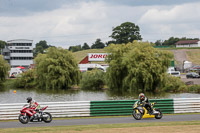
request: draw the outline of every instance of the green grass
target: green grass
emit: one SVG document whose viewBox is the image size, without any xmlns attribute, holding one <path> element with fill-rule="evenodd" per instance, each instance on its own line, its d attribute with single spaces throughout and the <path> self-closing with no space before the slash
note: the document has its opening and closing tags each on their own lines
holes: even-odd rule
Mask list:
<svg viewBox="0 0 200 133">
<path fill-rule="evenodd" d="M 200 47 L 187 47 L 189 48 L 183 47 L 178 48 L 174 47 L 170 47 L 172 48 L 160 48 L 158 49 L 167 50 L 173 50 L 186 49 L 200 49 Z"/>
<path fill-rule="evenodd" d="M 3 133 L 25 133 L 27 132 L 34 133 L 32 132 L 37 133 L 48 132 L 57 133 L 71 131 L 84 131 L 91 130 L 102 129 L 119 128 L 139 127 L 152 127 L 157 126 L 155 127 L 162 126 L 177 126 L 194 125 L 200 125 L 200 121 L 184 121 L 180 122 L 163 122 L 139 123 L 132 123 L 114 124 L 106 124 L 88 125 L 83 125 L 67 126 L 63 126 L 45 127 L 34 127 L 16 128 L 10 128 L 0 129 L 0 132 Z"/>
<path fill-rule="evenodd" d="M 188 59 L 193 63 L 196 64 L 200 64 L 200 50 L 194 50 L 192 51 L 186 51 Z"/>
</svg>

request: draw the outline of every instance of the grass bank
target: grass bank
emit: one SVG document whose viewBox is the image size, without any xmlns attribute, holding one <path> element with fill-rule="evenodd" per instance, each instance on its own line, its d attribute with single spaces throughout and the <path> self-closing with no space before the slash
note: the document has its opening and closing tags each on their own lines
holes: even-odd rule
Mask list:
<svg viewBox="0 0 200 133">
<path fill-rule="evenodd" d="M 16 128 L 10 128 L 0 129 L 0 132 L 3 133 L 27 133 L 25 132 L 34 133 L 60 133 L 79 132 L 89 133 L 96 132 L 126 132 L 135 131 L 133 132 L 140 131 L 145 131 L 144 128 L 147 128 L 149 133 L 150 132 L 152 131 L 156 132 L 156 131 L 160 133 L 164 128 L 168 130 L 165 131 L 176 131 L 177 133 L 177 128 L 179 132 L 183 132 L 188 131 L 193 132 L 195 129 L 195 131 L 199 131 L 200 127 L 200 121 L 185 121 L 181 122 L 161 122 L 141 123 L 134 123 L 114 124 L 108 124 L 88 125 L 83 125 L 69 126 L 65 126 L 45 127 L 36 127 Z"/>
<path fill-rule="evenodd" d="M 78 63 L 85 58 L 88 54 L 89 53 L 105 53 L 105 50 L 103 49 L 87 49 L 89 50 L 84 50 L 76 52 L 73 52 L 73 54 Z"/>
</svg>

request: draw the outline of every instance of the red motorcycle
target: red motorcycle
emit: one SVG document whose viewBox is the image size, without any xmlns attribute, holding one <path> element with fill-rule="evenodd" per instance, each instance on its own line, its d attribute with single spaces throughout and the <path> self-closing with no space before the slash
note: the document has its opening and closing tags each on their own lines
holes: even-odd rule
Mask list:
<svg viewBox="0 0 200 133">
<path fill-rule="evenodd" d="M 18 118 L 19 120 L 22 124 L 26 124 L 30 121 L 31 122 L 40 122 L 44 121 L 46 123 L 50 123 L 52 120 L 52 116 L 51 114 L 47 112 L 43 112 L 48 106 L 45 107 L 41 109 L 35 111 L 37 112 L 34 115 L 33 112 L 34 108 L 32 108 L 28 107 L 27 103 L 26 105 L 24 105 L 20 111 L 21 113 Z"/>
</svg>

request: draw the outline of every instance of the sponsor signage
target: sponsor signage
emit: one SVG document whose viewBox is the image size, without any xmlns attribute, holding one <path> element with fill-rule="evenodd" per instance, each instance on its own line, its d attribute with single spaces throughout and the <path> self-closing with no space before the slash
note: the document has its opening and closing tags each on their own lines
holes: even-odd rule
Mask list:
<svg viewBox="0 0 200 133">
<path fill-rule="evenodd" d="M 109 54 L 105 53 L 88 53 L 88 61 L 105 61 L 105 57 Z"/>
</svg>

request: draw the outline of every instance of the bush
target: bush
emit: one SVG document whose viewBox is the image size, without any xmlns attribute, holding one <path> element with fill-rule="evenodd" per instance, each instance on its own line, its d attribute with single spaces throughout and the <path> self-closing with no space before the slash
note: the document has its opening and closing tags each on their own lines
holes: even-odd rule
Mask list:
<svg viewBox="0 0 200 133">
<path fill-rule="evenodd" d="M 36 70 L 33 69 L 31 69 L 21 74 L 21 77 L 18 77 L 15 81 L 15 86 L 18 88 L 31 88 L 35 87 L 34 76 L 34 71 Z"/>
<path fill-rule="evenodd" d="M 102 89 L 104 87 L 105 83 L 105 81 L 104 77 L 105 73 L 103 71 L 96 69 L 91 70 L 93 71 L 88 71 L 84 73 L 83 72 L 82 78 L 80 82 L 80 88 L 85 89 L 94 89 L 92 90 L 98 89 Z"/>
<path fill-rule="evenodd" d="M 188 86 L 188 91 L 191 92 L 200 93 L 200 85 L 191 85 L 193 86 Z"/>
<path fill-rule="evenodd" d="M 184 82 L 179 79 L 181 78 L 170 76 L 172 75 L 167 75 L 165 85 L 163 89 L 165 92 L 183 92 L 187 91 L 187 87 Z"/>
</svg>

